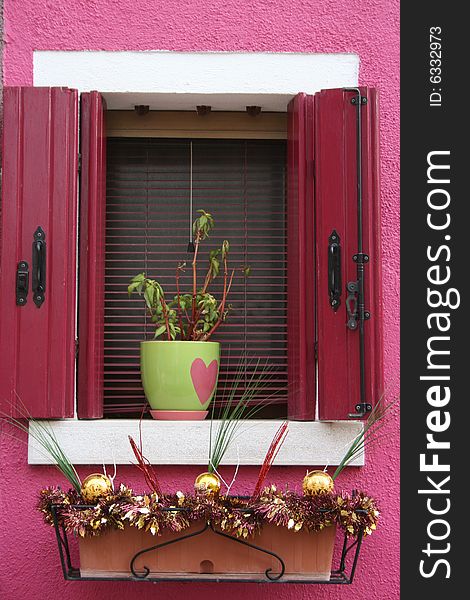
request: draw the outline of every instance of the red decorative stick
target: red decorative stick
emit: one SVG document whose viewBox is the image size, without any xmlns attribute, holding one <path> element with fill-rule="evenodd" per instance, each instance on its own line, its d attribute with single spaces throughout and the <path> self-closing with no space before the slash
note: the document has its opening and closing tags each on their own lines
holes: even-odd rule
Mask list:
<svg viewBox="0 0 470 600">
<path fill-rule="evenodd" d="M 140 449 L 130 435 L 128 437 L 133 451 L 138 463 L 136 466 L 141 470 L 144 476 L 146 482 L 149 487 L 160 497 L 162 496 L 161 488 L 155 472 L 149 461 L 143 456 L 142 451 L 140 446 Z"/>
<path fill-rule="evenodd" d="M 251 499 L 256 500 L 259 496 L 261 492 L 261 489 L 269 471 L 288 433 L 288 421 L 285 421 L 280 427 L 273 439 L 269 447 L 265 458 L 260 470 L 257 482 Z"/>
</svg>

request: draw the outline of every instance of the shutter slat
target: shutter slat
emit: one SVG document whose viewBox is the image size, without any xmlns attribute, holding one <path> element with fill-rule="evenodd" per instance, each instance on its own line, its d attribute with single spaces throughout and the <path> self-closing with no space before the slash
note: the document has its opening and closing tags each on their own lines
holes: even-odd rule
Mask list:
<svg viewBox="0 0 470 600">
<path fill-rule="evenodd" d="M 81 148 L 82 162 L 80 196 L 80 261 L 79 302 L 79 347 L 77 400 L 79 418 L 101 418 L 103 414 L 103 333 L 104 311 L 104 265 L 105 235 L 106 183 L 106 162 L 105 105 L 104 101 L 98 92 L 81 93 Z"/>
<path fill-rule="evenodd" d="M 318 329 L 318 389 L 319 415 L 321 419 L 347 419 L 361 401 L 360 384 L 359 331 L 347 329 L 346 284 L 357 280 L 357 271 L 353 256 L 358 250 L 357 183 L 357 159 L 356 107 L 350 100 L 358 93 L 344 90 L 325 90 L 315 96 L 315 162 L 317 233 Z M 362 129 L 363 227 L 364 234 L 363 251 L 371 258 L 365 266 L 365 310 L 371 312 L 371 319 L 364 322 L 366 401 L 374 406 L 383 391 L 380 244 L 380 222 L 378 176 L 378 122 L 376 89 L 361 88 L 361 94 L 367 98 L 367 103 L 361 107 Z M 342 287 L 341 304 L 336 312 L 330 307 L 328 285 L 328 239 L 334 229 L 338 233 L 341 241 Z"/>
<path fill-rule="evenodd" d="M 252 275 L 245 281 L 240 278 L 234 281 L 229 300 L 233 307 L 232 314 L 214 339 L 222 343 L 220 390 L 234 380 L 237 365 L 244 355 L 274 364 L 276 369 L 268 393 L 277 393 L 272 402 L 284 407 L 287 399 L 287 331 L 285 167 L 285 141 L 193 140 L 193 220 L 197 209 L 204 208 L 214 215 L 217 227 L 201 248 L 202 254 L 199 264 L 199 284 L 203 282 L 209 249 L 220 246 L 225 237 L 231 244 L 229 263 L 231 267 L 252 266 Z M 139 411 L 145 402 L 140 378 L 139 349 L 141 339 L 152 339 L 154 328 L 146 316 L 143 301 L 137 297 L 127 298 L 127 284 L 136 273 L 144 272 L 162 282 L 169 300 L 175 295 L 175 269 L 180 260 L 192 261 L 186 253 L 189 227 L 189 140 L 127 139 L 108 139 L 104 351 L 104 384 L 105 414 Z M 191 265 L 181 277 L 181 288 L 186 291 L 191 287 Z M 211 292 L 220 298 L 223 280 L 220 275 L 211 287 Z"/>
<path fill-rule="evenodd" d="M 77 190 L 76 186 L 77 164 L 78 97 L 76 91 L 63 88 L 23 88 L 13 87 L 4 89 L 3 187 L 2 204 L 2 238 L 0 292 L 0 337 L 2 341 L 0 361 L 0 409 L 17 416 L 22 412 L 22 404 L 34 418 L 51 418 L 72 417 L 74 413 L 75 322 L 76 267 L 75 262 Z M 46 256 L 46 279 L 45 300 L 39 308 L 33 303 L 32 286 L 32 253 L 33 235 L 39 225 L 45 232 Z M 16 306 L 15 284 L 17 263 L 21 260 L 29 263 L 29 280 L 27 302 L 24 306 Z"/>
<path fill-rule="evenodd" d="M 288 415 L 291 420 L 311 420 L 315 418 L 315 304 L 314 269 L 314 233 L 313 184 L 313 102 L 312 97 L 300 93 L 288 104 L 288 222 L 287 269 L 289 349 L 288 355 L 289 390 Z"/>
</svg>

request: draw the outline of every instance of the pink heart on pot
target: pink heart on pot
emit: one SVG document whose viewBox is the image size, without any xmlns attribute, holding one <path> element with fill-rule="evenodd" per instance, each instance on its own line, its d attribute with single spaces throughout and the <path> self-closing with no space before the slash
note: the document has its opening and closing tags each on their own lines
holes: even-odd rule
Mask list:
<svg viewBox="0 0 470 600">
<path fill-rule="evenodd" d="M 196 358 L 193 362 L 190 370 L 192 382 L 200 402 L 202 406 L 209 400 L 216 383 L 218 371 L 218 361 L 214 359 L 207 367 L 202 359 Z"/>
</svg>

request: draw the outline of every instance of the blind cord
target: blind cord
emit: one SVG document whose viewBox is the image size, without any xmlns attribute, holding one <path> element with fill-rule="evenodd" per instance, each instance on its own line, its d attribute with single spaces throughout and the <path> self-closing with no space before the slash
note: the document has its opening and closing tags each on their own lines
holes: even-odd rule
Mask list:
<svg viewBox="0 0 470 600">
<path fill-rule="evenodd" d="M 187 250 L 188 253 L 194 253 L 195 249 L 193 239 L 192 225 L 193 213 L 193 143 L 191 139 L 190 144 L 190 178 L 189 201 L 189 238 Z"/>
</svg>

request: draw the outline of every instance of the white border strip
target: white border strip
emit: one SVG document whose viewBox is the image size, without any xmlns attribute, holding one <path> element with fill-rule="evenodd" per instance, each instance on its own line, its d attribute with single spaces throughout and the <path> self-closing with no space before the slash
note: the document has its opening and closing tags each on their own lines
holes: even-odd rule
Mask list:
<svg viewBox="0 0 470 600">
<path fill-rule="evenodd" d="M 131 434 L 138 443 L 139 436 L 139 420 L 107 420 L 79 421 L 75 420 L 51 421 L 47 423 L 72 463 L 79 464 L 127 464 L 135 461 L 127 436 Z M 360 432 L 363 425 L 359 422 L 302 422 L 290 421 L 289 432 L 276 460 L 276 465 L 321 466 L 338 464 L 352 440 Z M 203 465 L 207 463 L 210 421 L 154 421 L 144 420 L 142 426 L 144 453 L 152 464 L 186 464 Z M 223 464 L 236 464 L 239 459 L 241 465 L 261 465 L 271 442 L 282 421 L 254 420 L 241 425 L 241 433 L 228 452 Z M 37 447 L 37 443 L 30 437 L 28 445 L 28 464 L 50 464 Z M 364 465 L 364 457 L 360 456 L 352 465 L 359 466 Z"/>
<path fill-rule="evenodd" d="M 97 90 L 101 92 L 134 92 L 173 94 L 178 93 L 205 94 L 283 94 L 293 95 L 302 92 L 313 94 L 321 89 L 358 85 L 359 57 L 354 54 L 202 52 L 191 53 L 160 51 L 135 52 L 127 51 L 34 51 L 33 60 L 34 86 L 66 86 L 84 91 Z"/>
</svg>

